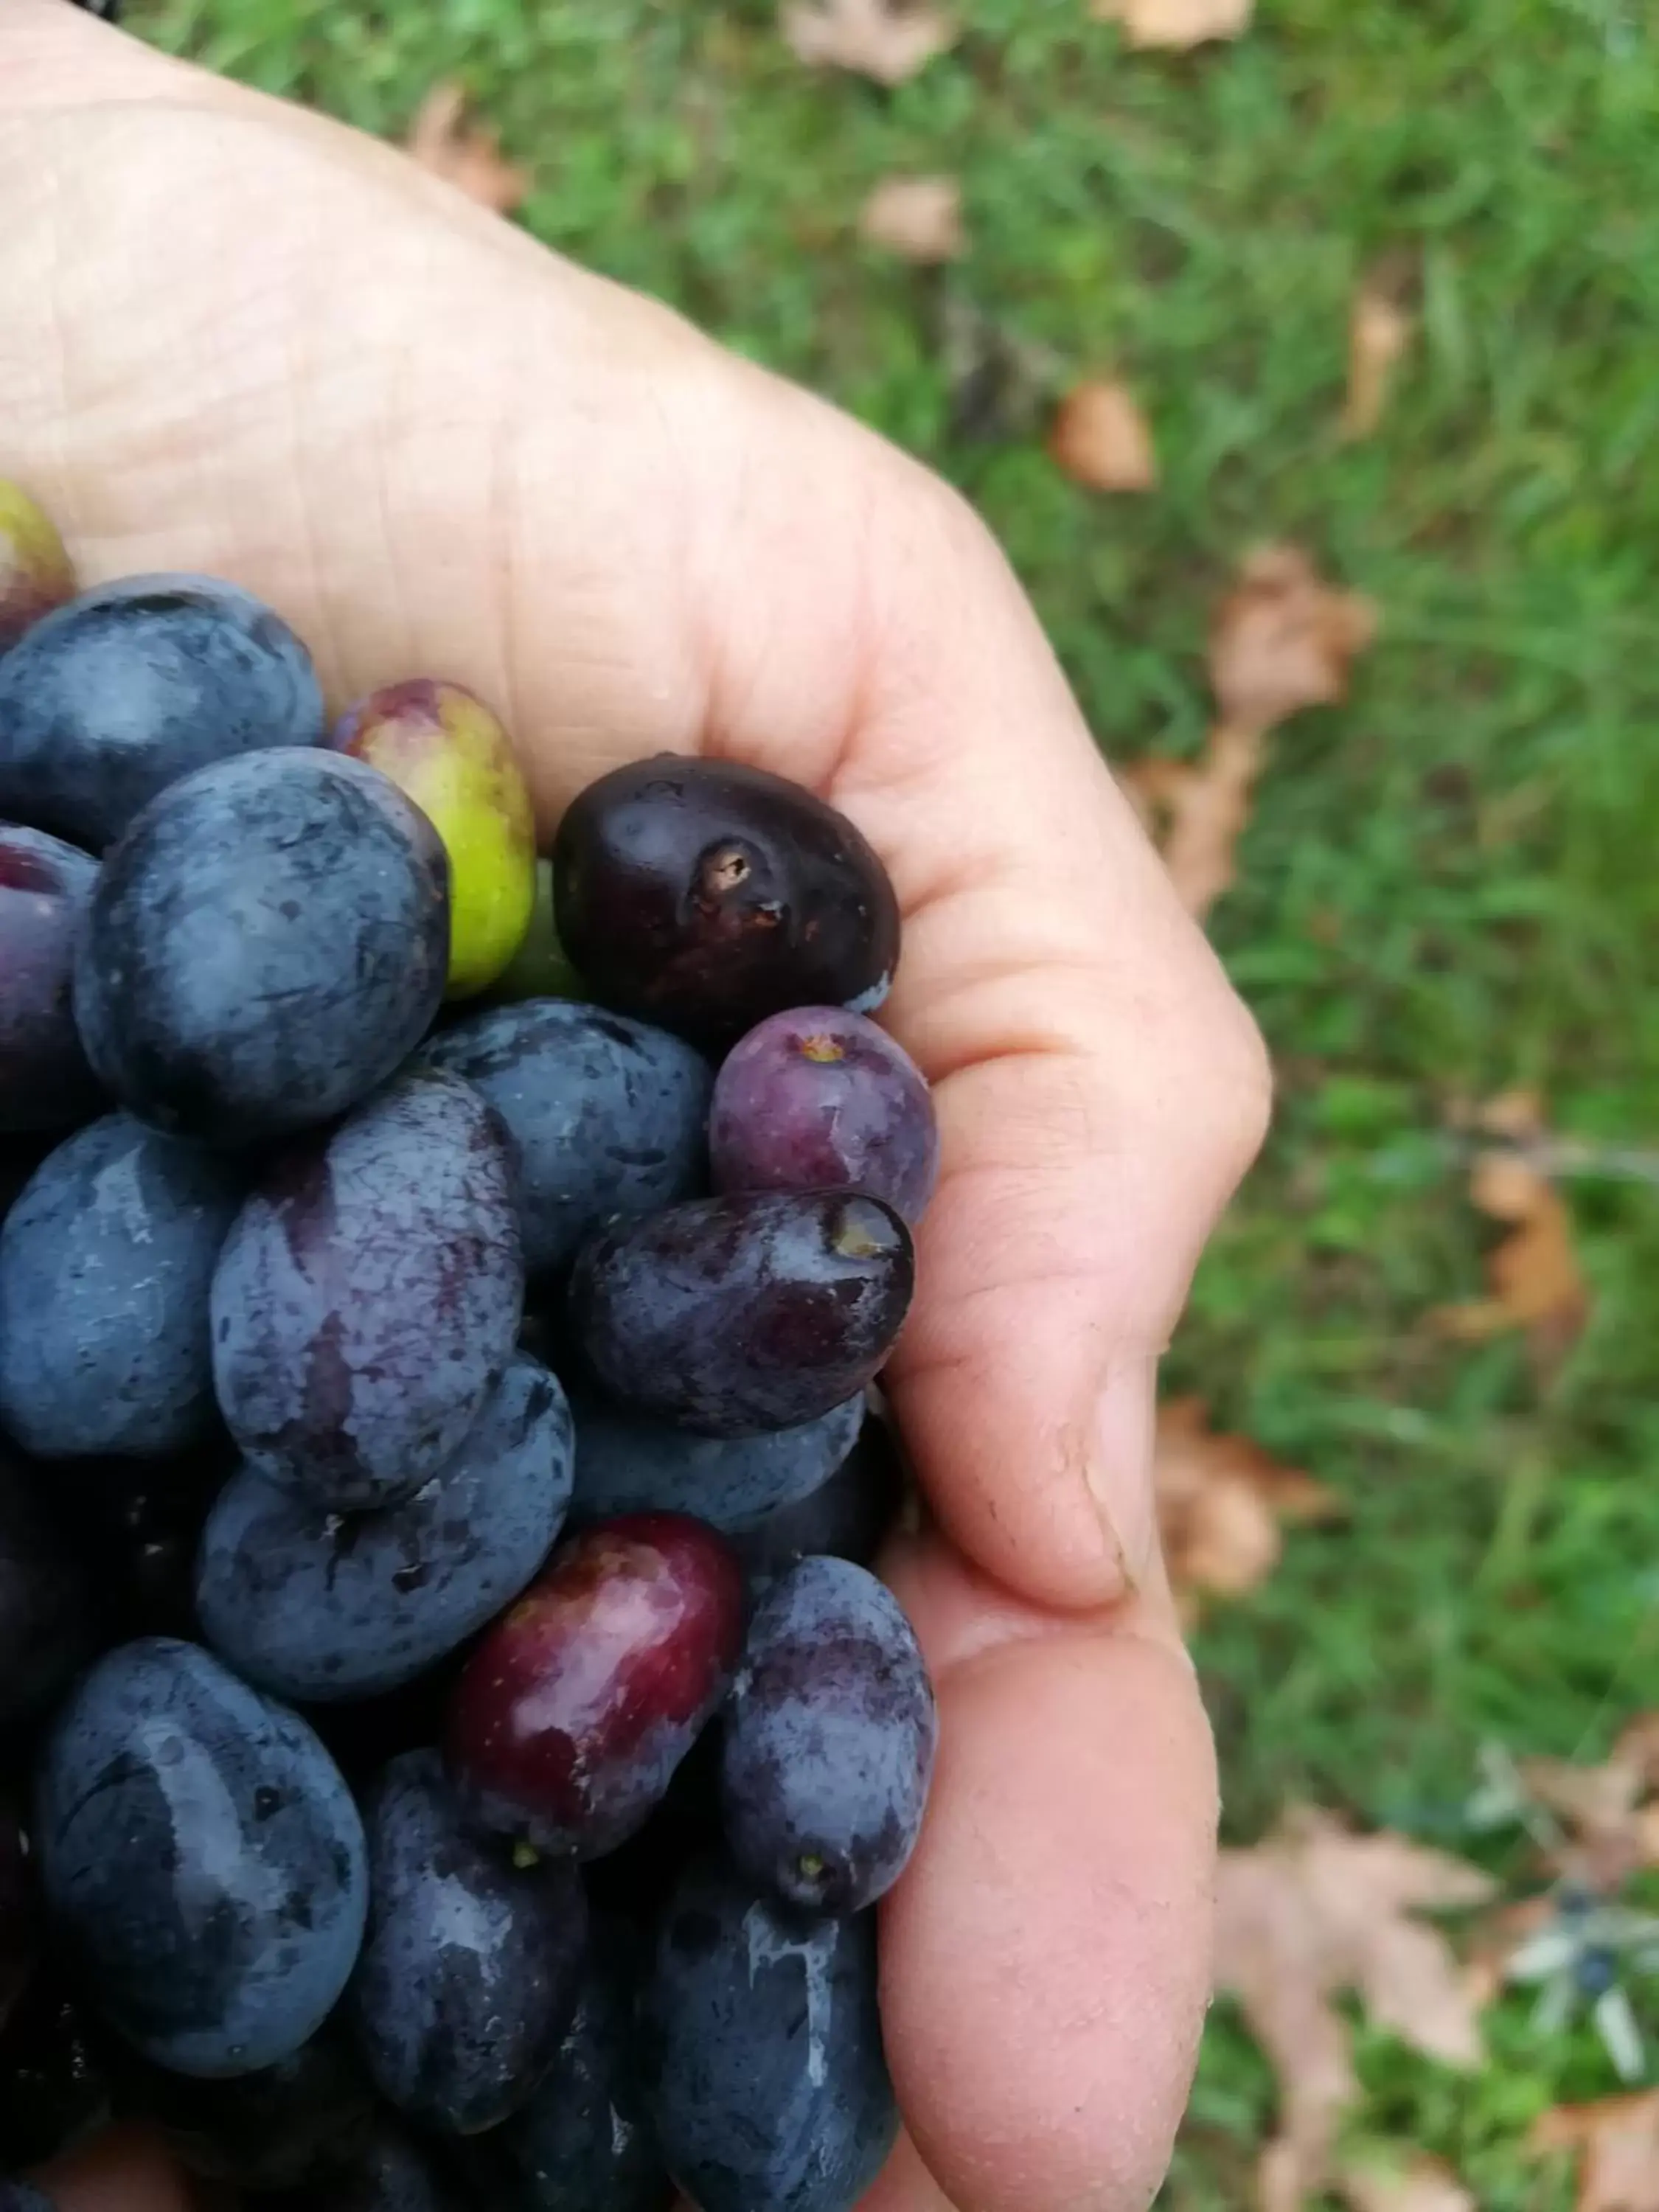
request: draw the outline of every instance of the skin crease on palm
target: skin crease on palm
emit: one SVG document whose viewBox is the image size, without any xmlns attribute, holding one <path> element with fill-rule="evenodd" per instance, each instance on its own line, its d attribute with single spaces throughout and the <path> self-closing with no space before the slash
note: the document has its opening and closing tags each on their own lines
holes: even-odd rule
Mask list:
<svg viewBox="0 0 1659 2212">
<path fill-rule="evenodd" d="M 1098 759 L 1031 612 L 982 526 L 933 477 L 822 404 L 726 356 L 665 311 L 560 262 L 380 146 L 167 61 L 53 0 L 0 3 L 0 474 L 21 477 L 58 519 L 88 579 L 169 567 L 228 574 L 268 597 L 314 647 L 333 702 L 411 672 L 459 678 L 501 705 L 523 749 L 544 824 L 600 769 L 664 747 L 741 757 L 817 787 L 848 811 L 890 863 L 907 920 L 904 958 L 887 1018 L 937 1086 L 945 1173 L 920 1239 L 921 1297 L 888 1376 L 935 1522 L 885 1564 L 921 1635 L 940 1690 L 942 1754 L 923 1844 L 883 1912 L 883 2016 L 908 2134 L 866 2205 L 878 2212 L 1112 2212 L 1146 2203 L 1160 2177 L 1188 2085 L 1206 1996 L 1215 1793 L 1210 1741 L 1158 1558 L 1149 1476 L 1155 1368 L 1206 1233 L 1261 1139 L 1268 1091 L 1261 1044 Z M 66 2212 L 176 2212 L 185 2196 L 151 2150 L 103 2147 L 91 2167 L 54 2179 Z"/>
</svg>

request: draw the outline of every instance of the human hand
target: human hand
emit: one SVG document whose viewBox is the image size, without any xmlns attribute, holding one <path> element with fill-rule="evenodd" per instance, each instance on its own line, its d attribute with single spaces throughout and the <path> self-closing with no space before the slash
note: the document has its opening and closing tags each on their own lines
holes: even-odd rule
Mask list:
<svg viewBox="0 0 1659 2212">
<path fill-rule="evenodd" d="M 1031 613 L 988 538 L 962 503 L 918 467 L 817 401 L 721 353 L 663 310 L 561 263 L 381 146 L 173 64 L 50 0 L 7 0 L 0 26 L 0 473 L 21 476 L 61 522 L 88 579 L 168 567 L 230 575 L 270 599 L 313 647 L 333 701 L 415 672 L 456 677 L 500 705 L 520 742 L 546 828 L 577 787 L 607 767 L 664 747 L 738 756 L 818 787 L 854 817 L 889 863 L 905 915 L 905 953 L 886 1018 L 936 1085 L 945 1173 L 919 1241 L 920 1298 L 886 1377 L 936 1523 L 885 1563 L 922 1636 L 939 1690 L 943 1741 L 928 1825 L 912 1869 L 883 1908 L 883 2016 L 908 2134 L 869 2203 L 881 2212 L 1067 2212 L 1143 2203 L 1161 2173 L 1187 2086 L 1206 1990 L 1214 1790 L 1209 1741 L 1158 1561 L 1149 1474 L 1155 1367 L 1206 1234 L 1261 1138 L 1267 1089 L 1259 1042 L 1100 763 Z M 64 2212 L 105 2212 L 106 2179 L 68 2185 Z"/>
</svg>

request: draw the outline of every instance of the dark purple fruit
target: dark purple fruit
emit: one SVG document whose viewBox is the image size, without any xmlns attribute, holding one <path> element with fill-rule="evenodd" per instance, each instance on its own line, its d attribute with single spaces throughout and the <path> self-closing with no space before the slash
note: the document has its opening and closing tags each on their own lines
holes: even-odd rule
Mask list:
<svg viewBox="0 0 1659 2212">
<path fill-rule="evenodd" d="M 16 483 L 0 478 L 0 656 L 9 651 L 34 623 L 73 597 L 77 587 L 75 572 L 57 528 L 36 501 Z"/>
<path fill-rule="evenodd" d="M 770 1014 L 794 1006 L 829 1004 L 872 1011 L 887 993 L 898 957 L 900 924 L 894 890 L 878 858 L 851 823 L 807 790 L 761 770 L 726 763 L 664 755 L 611 772 L 574 800 L 557 830 L 553 855 L 558 933 L 569 957 L 600 1000 L 710 1045 L 728 1043 Z"/>
<path fill-rule="evenodd" d="M 366 2141 L 318 2169 L 298 2188 L 259 2196 L 257 2212 L 483 2212 L 476 2200 L 463 2201 L 450 2191 L 435 2167 L 428 2147 L 417 2143 L 384 2118 L 378 2120 Z"/>
<path fill-rule="evenodd" d="M 0 1422 L 22 1447 L 43 1459 L 111 1456 L 144 1459 L 185 1452 L 216 1431 L 209 1328 L 209 1289 L 224 1238 L 241 1200 L 243 1179 L 230 1163 L 118 1112 L 70 1135 L 44 1162 L 0 1228 Z"/>
<path fill-rule="evenodd" d="M 156 1126 L 223 1147 L 254 1144 L 321 1124 L 351 1107 L 396 1071 L 426 1032 L 441 1002 L 450 944 L 447 860 L 433 826 L 388 780 L 358 762 L 319 751 L 280 749 L 217 763 L 173 785 L 143 811 L 106 858 L 76 951 L 74 1004 L 84 1047 L 95 1073 L 133 1113 Z"/>
<path fill-rule="evenodd" d="M 369 1513 L 341 1514 L 245 1468 L 227 1484 L 208 1520 L 201 1551 L 197 1595 L 204 1638 L 245 1678 L 276 1695 L 303 1702 L 368 1698 L 412 1680 L 486 1625 L 521 1591 L 543 1565 L 562 1525 L 572 1482 L 572 1426 L 562 1390 L 552 1375 L 524 1355 L 516 1355 L 455 1457 L 410 1500 Z"/>
<path fill-rule="evenodd" d="M 602 1386 L 624 1403 L 710 1436 L 737 1437 L 811 1422 L 861 1390 L 887 1358 L 908 1307 L 915 1277 L 912 1243 L 902 1219 L 881 1201 L 856 1193 L 750 1193 L 683 1204 L 601 1233 L 579 1255 L 569 1290 L 570 1310 L 578 1346 Z"/>
<path fill-rule="evenodd" d="M 331 1132 L 292 1146 L 269 1170 L 230 1231 L 214 1279 L 211 1300 L 214 1374 L 220 1407 L 234 1439 L 263 1471 L 326 1506 L 343 1510 L 394 1504 L 414 1494 L 458 1452 L 512 1357 L 523 1304 L 524 1284 L 508 1140 L 495 1113 L 468 1084 L 437 1070 L 400 1076 Z"/>
<path fill-rule="evenodd" d="M 726 1058 L 716 1080 L 709 1123 L 711 1173 L 717 1188 L 726 1191 L 855 1188 L 881 1197 L 914 1226 L 925 1209 L 937 1181 L 939 1139 L 927 1081 L 901 1048 L 866 1016 L 836 1007 L 809 1007 L 774 1015 L 743 1038 Z"/>
<path fill-rule="evenodd" d="M 483 1826 L 548 1850 L 592 1857 L 611 1850 L 641 1827 L 727 1686 L 741 1642 L 744 1591 L 741 1571 L 721 1538 L 702 1524 L 681 1516 L 653 1513 L 601 1523 L 561 1548 L 549 1570 L 482 1640 L 463 1672 L 449 1710 L 445 1738 L 446 1761 L 471 1814 Z"/>
<path fill-rule="evenodd" d="M 527 2101 L 554 2058 L 576 2002 L 586 1936 L 586 1905 L 580 1879 L 569 1861 L 518 1866 L 507 1848 L 469 1836 L 437 1753 L 416 1751 L 392 1761 L 372 1796 L 367 1810 L 373 1901 L 363 1953 L 351 1986 L 350 2004 L 360 2048 L 376 2085 L 394 2106 L 421 2124 L 465 2136 L 496 2126 Z"/>
<path fill-rule="evenodd" d="M 738 1868 L 794 1907 L 813 1913 L 846 1914 L 868 1906 L 891 1887 L 915 1846 L 931 1780 L 937 1737 L 936 1704 L 911 1624 L 892 1595 L 864 1568 L 839 1559 L 809 1556 L 775 1583 L 753 1616 L 724 1728 L 722 1779 L 726 1831 Z"/>
<path fill-rule="evenodd" d="M 527 1271 L 533 1279 L 564 1268 L 584 1237 L 613 1215 L 640 1215 L 706 1188 L 706 1125 L 712 1080 L 707 1062 L 680 1038 L 599 1008 L 546 998 L 489 1009 L 453 1024 L 431 1041 L 425 1057 L 473 1084 L 500 1113 L 517 1147 L 521 1225 Z"/>
<path fill-rule="evenodd" d="M 29 1981 L 40 1947 L 39 1906 L 26 1837 L 15 1808 L 0 1803 L 0 2031 L 4 2027 Z"/>
<path fill-rule="evenodd" d="M 815 1489 L 730 1528 L 727 1537 L 750 1574 L 751 1589 L 757 1591 L 804 1558 L 813 1555 L 837 1557 L 870 1566 L 898 1517 L 905 1481 L 901 1461 L 886 1423 L 872 1413 L 866 1418 L 856 1443 L 844 1459 Z"/>
<path fill-rule="evenodd" d="M 100 1093 L 85 1057 L 74 1019 L 71 989 L 74 939 L 96 880 L 97 866 L 87 854 L 44 833 L 0 823 L 0 1134 L 70 1127 L 99 1109 Z"/>
<path fill-rule="evenodd" d="M 702 1863 L 684 1879 L 664 1915 L 653 1976 L 643 2002 L 641 2065 L 647 2111 L 669 2172 L 702 2212 L 852 2212 L 883 2166 L 897 2133 L 897 2112 L 884 2054 L 877 2001 L 877 1949 L 874 1916 L 804 1921 L 716 1862 Z"/>
<path fill-rule="evenodd" d="M 161 574 L 127 578 L 93 587 L 36 623 L 0 663 L 0 811 L 101 852 L 157 793 L 195 769 L 259 749 L 311 747 L 324 736 L 323 702 L 309 654 L 286 623 L 251 594 L 219 579 Z"/>
<path fill-rule="evenodd" d="M 851 1451 L 863 1420 L 865 1400 L 860 1393 L 813 1421 L 792 1428 L 737 1438 L 708 1437 L 664 1421 L 636 1417 L 596 1392 L 579 1389 L 571 1395 L 577 1438 L 574 1519 L 586 1523 L 627 1513 L 661 1510 L 686 1513 L 727 1534 L 748 1528 L 774 1512 L 818 1492 Z"/>
</svg>

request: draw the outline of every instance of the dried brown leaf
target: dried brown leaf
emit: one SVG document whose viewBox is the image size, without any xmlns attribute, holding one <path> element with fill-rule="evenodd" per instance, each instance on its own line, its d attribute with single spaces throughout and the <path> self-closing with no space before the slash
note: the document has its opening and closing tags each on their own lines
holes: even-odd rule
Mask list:
<svg viewBox="0 0 1659 2212">
<path fill-rule="evenodd" d="M 1659 2090 L 1648 2090 L 1577 2106 L 1558 2106 L 1542 2114 L 1531 2130 L 1528 2147 L 1540 2156 L 1567 2149 L 1578 2153 L 1578 2181 L 1575 2212 L 1659 2212 Z"/>
<path fill-rule="evenodd" d="M 1443 1935 L 1409 1916 L 1422 1910 L 1478 1905 L 1488 1899 L 1493 1885 L 1481 1869 L 1389 1832 L 1357 1836 L 1328 1814 L 1305 1808 L 1289 1815 L 1279 1832 L 1253 1850 L 1223 1851 L 1217 1880 L 1217 1986 L 1233 1995 L 1279 2079 L 1281 2132 L 1264 2156 L 1258 2183 L 1263 2205 L 1286 2212 L 1331 2178 L 1337 2130 L 1356 2090 L 1348 2027 L 1333 2002 L 1343 1990 L 1356 1990 L 1371 2018 L 1449 2067 L 1471 2067 L 1480 2057 L 1476 2008 L 1467 1978 Z"/>
<path fill-rule="evenodd" d="M 1280 1522 L 1314 1522 L 1332 1519 L 1343 1510 L 1336 1494 L 1301 1471 L 1285 1467 L 1248 1437 L 1209 1430 L 1202 1399 L 1186 1395 L 1165 1401 L 1159 1406 L 1153 1468 L 1159 1518 L 1172 1579 L 1178 1591 L 1237 1595 L 1256 1586 L 1271 1571 L 1280 1555 Z"/>
<path fill-rule="evenodd" d="M 1235 847 L 1249 820 L 1254 786 L 1264 760 L 1263 737 L 1250 728 L 1224 723 L 1213 729 L 1198 763 L 1189 765 L 1151 758 L 1130 764 L 1121 773 L 1121 782 L 1157 840 L 1178 895 L 1189 913 L 1200 919 L 1236 879 Z"/>
<path fill-rule="evenodd" d="M 405 149 L 418 164 L 450 184 L 477 203 L 503 215 L 521 204 L 532 186 L 529 173 L 502 157 L 495 135 L 481 126 L 468 127 L 465 121 L 465 95 L 460 85 L 448 81 L 435 85 L 422 103 L 405 139 Z"/>
<path fill-rule="evenodd" d="M 1589 1296 L 1575 1255 L 1571 1214 L 1547 1176 L 1516 1152 L 1498 1152 L 1480 1155 L 1472 1167 L 1470 1193 L 1473 1205 L 1492 1218 L 1512 1225 L 1511 1231 L 1486 1257 L 1490 1297 L 1440 1309 L 1431 1317 L 1440 1333 L 1458 1342 L 1482 1342 L 1516 1329 L 1525 1329 L 1534 1365 L 1546 1373 L 1554 1368 L 1576 1340 L 1589 1318 Z M 1516 1124 L 1532 1103 L 1513 1093 L 1508 1101 L 1495 1102 Z"/>
<path fill-rule="evenodd" d="M 1064 472 L 1091 489 L 1105 492 L 1145 492 L 1157 483 L 1157 462 L 1151 434 L 1143 414 L 1127 391 L 1116 382 L 1093 380 L 1078 386 L 1060 403 L 1050 434 L 1048 450 Z"/>
<path fill-rule="evenodd" d="M 1355 2212 L 1476 2212 L 1475 2200 L 1442 2161 L 1420 2154 L 1399 2166 L 1388 2166 L 1348 2162 L 1337 2179 L 1337 2187 Z"/>
<path fill-rule="evenodd" d="M 1133 48 L 1189 48 L 1209 40 L 1237 39 L 1248 26 L 1254 11 L 1254 0 L 1091 0 L 1091 13 L 1096 21 L 1119 22 L 1127 45 Z"/>
<path fill-rule="evenodd" d="M 1374 283 L 1362 285 L 1353 301 L 1350 318 L 1347 395 L 1340 426 L 1343 436 L 1354 441 L 1370 437 L 1378 428 L 1389 399 L 1395 368 L 1407 349 L 1415 330 L 1414 319 L 1390 288 Z"/>
<path fill-rule="evenodd" d="M 1571 1834 L 1565 1846 L 1550 1856 L 1555 1871 L 1595 1891 L 1614 1891 L 1639 1869 L 1659 1863 L 1659 1715 L 1650 1712 L 1633 1718 L 1622 1731 L 1607 1760 L 1595 1765 L 1541 1757 L 1519 1761 L 1516 1771 L 1529 1796 L 1565 1824 Z"/>
<path fill-rule="evenodd" d="M 1246 559 L 1237 586 L 1224 601 L 1213 623 L 1209 647 L 1212 687 L 1224 720 L 1263 732 L 1305 708 L 1340 701 L 1346 694 L 1350 663 L 1373 641 L 1377 626 L 1376 612 L 1368 599 L 1325 584 L 1306 555 L 1293 545 L 1261 547 Z"/>
<path fill-rule="evenodd" d="M 860 230 L 866 239 L 921 264 L 939 264 L 959 257 L 965 249 L 960 185 L 953 178 L 939 175 L 890 176 L 877 185 L 866 199 L 860 217 Z"/>
<path fill-rule="evenodd" d="M 866 76 L 890 88 L 906 82 L 954 43 L 959 33 L 954 21 L 925 0 L 789 0 L 780 17 L 783 37 L 797 58 L 811 65 L 833 67 Z"/>
</svg>

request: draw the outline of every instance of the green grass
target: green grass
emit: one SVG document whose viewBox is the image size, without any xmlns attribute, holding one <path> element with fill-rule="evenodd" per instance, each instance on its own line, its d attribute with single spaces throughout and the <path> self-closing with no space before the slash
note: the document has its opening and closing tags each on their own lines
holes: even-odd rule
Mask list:
<svg viewBox="0 0 1659 2212">
<path fill-rule="evenodd" d="M 1188 57 L 1129 56 L 1078 0 L 969 0 L 960 46 L 898 92 L 800 70 L 777 40 L 767 0 L 690 8 L 643 0 L 136 0 L 136 27 L 164 45 L 392 132 L 435 76 L 457 71 L 538 182 L 525 219 L 548 242 L 675 301 L 736 345 L 815 383 L 931 459 L 969 491 L 1010 545 L 1109 751 L 1193 753 L 1206 727 L 1204 627 L 1232 562 L 1259 536 L 1287 534 L 1382 605 L 1386 629 L 1345 710 L 1305 717 L 1283 732 L 1213 934 L 1275 1049 L 1283 1103 L 1267 1159 L 1207 1260 L 1170 1371 L 1236 1425 L 1346 1493 L 1347 1524 L 1295 1535 L 1275 1580 L 1205 1625 L 1199 1653 L 1224 1755 L 1228 1832 L 1244 1840 L 1304 1796 L 1458 1849 L 1480 1742 L 1570 1754 L 1597 1752 L 1659 1674 L 1659 1421 L 1654 1401 L 1659 1189 L 1613 1175 L 1578 1176 L 1566 1191 L 1596 1304 L 1589 1332 L 1547 1389 L 1514 1343 L 1450 1349 L 1424 1326 L 1436 1303 L 1478 1293 L 1487 1243 L 1442 1125 L 1449 1097 L 1535 1084 L 1561 1131 L 1611 1146 L 1659 1140 L 1659 31 L 1637 0 L 1270 0 L 1248 40 Z M 1518 1999 L 1494 2016 L 1491 2061 L 1471 2090 L 1383 2039 L 1364 2038 L 1363 2134 L 1426 2143 L 1459 2161 L 1488 2207 L 1565 2203 L 1518 2150 L 1531 2115 L 1553 2097 L 1613 2086 L 1585 2032 L 1540 2043 Z M 1155 422 L 1164 480 L 1154 499 L 1102 504 L 1058 476 L 1021 410 L 963 425 L 941 333 L 964 309 L 1066 377 L 1106 366 L 1129 377 Z M 1169 2202 L 1185 2209 L 1238 2203 L 1273 2104 L 1270 2077 L 1224 2011 L 1212 2035 Z M 1355 275 L 1382 254 L 1406 256 L 1419 281 L 1423 335 L 1380 436 L 1358 447 L 1335 438 Z M 942 168 L 963 179 L 972 251 L 947 276 L 914 272 L 856 240 L 855 210 L 876 178 Z"/>
</svg>

